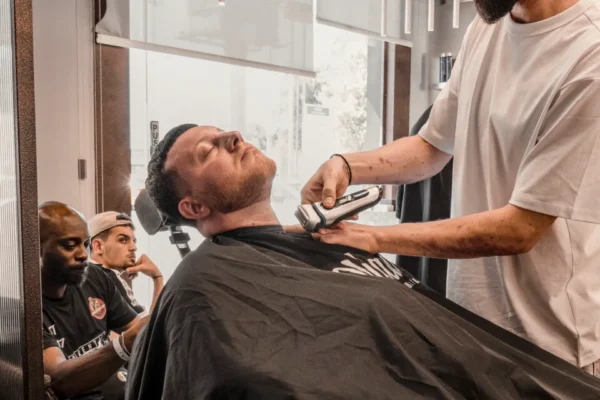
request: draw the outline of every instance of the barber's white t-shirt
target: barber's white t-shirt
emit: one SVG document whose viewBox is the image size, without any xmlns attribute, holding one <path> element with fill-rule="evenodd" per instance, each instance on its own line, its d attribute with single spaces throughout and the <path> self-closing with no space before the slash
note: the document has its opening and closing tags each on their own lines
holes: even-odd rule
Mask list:
<svg viewBox="0 0 600 400">
<path fill-rule="evenodd" d="M 468 260 L 454 260 L 449 263 L 448 298 L 488 319 L 527 338 L 543 348 L 579 366 L 585 366 L 600 359 L 600 7 L 596 0 L 583 0 L 553 18 L 530 24 L 517 24 L 508 16 L 492 26 L 477 18 L 469 27 L 451 79 L 435 103 L 429 120 L 420 133 L 421 137 L 439 149 L 454 155 L 452 217 L 458 217 L 503 207 L 508 204 L 559 217 L 531 251 L 524 255 Z"/>
</svg>

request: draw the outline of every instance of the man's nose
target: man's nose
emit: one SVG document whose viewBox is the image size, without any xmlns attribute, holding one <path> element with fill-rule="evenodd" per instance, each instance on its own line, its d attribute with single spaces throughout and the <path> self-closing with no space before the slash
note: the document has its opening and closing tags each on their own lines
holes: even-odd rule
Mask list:
<svg viewBox="0 0 600 400">
<path fill-rule="evenodd" d="M 129 249 L 132 252 L 136 252 L 138 250 L 137 247 L 136 243 L 134 242 L 132 242 Z"/>
<path fill-rule="evenodd" d="M 231 152 L 235 151 L 235 150 L 239 143 L 243 143 L 244 141 L 240 133 L 236 131 L 232 131 L 221 135 L 222 140 L 224 140 L 226 149 Z"/>
<path fill-rule="evenodd" d="M 78 262 L 82 262 L 87 260 L 88 256 L 88 253 L 86 248 L 84 247 L 86 246 L 79 246 L 75 255 L 75 257 Z"/>
</svg>

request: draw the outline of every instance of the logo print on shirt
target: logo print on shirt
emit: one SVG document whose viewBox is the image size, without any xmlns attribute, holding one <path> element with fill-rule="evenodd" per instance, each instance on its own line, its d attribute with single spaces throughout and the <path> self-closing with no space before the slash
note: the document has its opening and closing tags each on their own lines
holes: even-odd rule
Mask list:
<svg viewBox="0 0 600 400">
<path fill-rule="evenodd" d="M 413 278 L 405 277 L 399 269 L 393 264 L 383 257 L 379 256 L 374 258 L 360 259 L 350 253 L 346 253 L 345 255 L 347 259 L 341 261 L 341 264 L 345 266 L 332 269 L 333 272 L 348 273 L 366 276 L 370 276 L 395 279 L 411 288 L 419 282 Z"/>
<path fill-rule="evenodd" d="M 107 344 L 109 340 L 106 332 L 102 332 L 101 334 L 81 346 L 70 355 L 67 358 L 70 360 L 80 357 L 93 351 Z"/>
<path fill-rule="evenodd" d="M 102 319 L 105 317 L 106 313 L 106 306 L 102 299 L 97 298 L 93 298 L 91 297 L 89 298 L 88 299 L 88 305 L 92 316 L 97 319 Z"/>
<path fill-rule="evenodd" d="M 57 345 L 58 343 L 59 348 L 63 349 L 64 347 L 65 339 L 63 338 L 57 340 Z"/>
</svg>

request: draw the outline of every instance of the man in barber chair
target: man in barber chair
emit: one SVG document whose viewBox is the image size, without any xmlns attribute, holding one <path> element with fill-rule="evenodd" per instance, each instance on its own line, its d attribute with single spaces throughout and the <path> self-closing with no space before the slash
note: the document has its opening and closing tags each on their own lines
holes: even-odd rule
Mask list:
<svg viewBox="0 0 600 400">
<path fill-rule="evenodd" d="M 44 345 L 43 358 L 45 374 L 51 376 L 51 387 L 60 398 L 81 399 L 119 399 L 123 397 L 126 372 L 122 367 L 129 358 L 129 354 L 140 329 L 147 321 L 147 317 L 141 318 L 125 301 L 114 284 L 99 267 L 88 264 L 89 233 L 86 222 L 80 213 L 65 204 L 57 202 L 48 202 L 39 206 L 43 319 L 43 337 Z M 110 330 L 121 334 L 111 342 L 109 338 Z"/>
<path fill-rule="evenodd" d="M 463 398 L 510 399 L 533 398 L 600 398 L 600 382 L 589 374 L 436 295 L 382 257 L 351 248 L 324 244 L 305 233 L 284 232 L 270 205 L 270 192 L 276 169 L 275 163 L 243 139 L 239 133 L 188 124 L 173 128 L 158 145 L 148 166 L 147 190 L 157 207 L 172 221 L 197 228 L 207 239 L 194 251 L 186 255 L 163 290 L 150 321 L 133 348 L 127 388 L 127 399 L 358 399 Z"/>
</svg>

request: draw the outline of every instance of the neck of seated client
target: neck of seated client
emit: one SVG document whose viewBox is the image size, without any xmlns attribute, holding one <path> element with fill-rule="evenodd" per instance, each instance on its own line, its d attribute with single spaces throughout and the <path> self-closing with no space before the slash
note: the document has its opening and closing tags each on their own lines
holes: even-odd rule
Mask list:
<svg viewBox="0 0 600 400">
<path fill-rule="evenodd" d="M 280 223 L 276 215 L 271 206 L 269 199 L 255 203 L 248 207 L 225 214 L 216 212 L 212 212 L 205 220 L 197 222 L 197 228 L 204 237 L 211 238 L 221 233 L 240 228 L 261 226 L 274 225 L 279 225 Z"/>
</svg>

